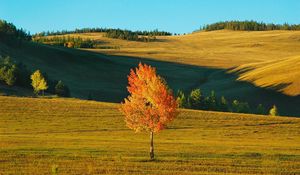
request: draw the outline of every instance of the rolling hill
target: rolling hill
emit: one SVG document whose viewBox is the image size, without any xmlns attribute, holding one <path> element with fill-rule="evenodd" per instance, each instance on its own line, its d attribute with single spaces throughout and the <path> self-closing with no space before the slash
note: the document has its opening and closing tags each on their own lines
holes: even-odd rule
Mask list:
<svg viewBox="0 0 300 175">
<path fill-rule="evenodd" d="M 256 115 L 186 110 L 181 110 L 180 114 L 168 128 L 154 136 L 156 161 L 148 161 L 149 140 L 148 133 L 136 133 L 126 127 L 123 121 L 123 117 L 117 109 L 118 104 L 72 99 L 58 99 L 7 97 L 0 96 L 0 112 L 1 116 L 0 127 L 0 174 L 55 174 L 56 168 L 58 174 L 184 174 L 293 174 L 300 174 L 300 164 L 299 135 L 300 119 L 289 117 L 269 117 Z"/>
<path fill-rule="evenodd" d="M 195 66 L 177 64 L 158 61 L 145 60 L 129 57 L 113 56 L 74 49 L 70 49 L 61 47 L 56 47 L 31 43 L 25 43 L 20 47 L 9 47 L 0 43 L 0 50 L 2 55 L 10 55 L 15 60 L 24 63 L 29 69 L 33 70 L 40 69 L 48 74 L 51 78 L 64 81 L 70 87 L 72 96 L 79 98 L 88 98 L 90 93 L 94 99 L 103 101 L 120 102 L 123 98 L 127 96 L 126 88 L 127 82 L 127 76 L 129 73 L 130 69 L 136 67 L 140 61 L 150 64 L 158 68 L 158 72 L 163 76 L 174 89 L 188 89 L 194 86 L 195 82 L 200 79 L 201 79 L 202 75 L 215 70 L 201 69 Z"/>
<path fill-rule="evenodd" d="M 90 49 L 90 50 L 108 54 L 123 55 L 161 60 L 166 61 L 209 67 L 225 68 L 229 68 L 247 63 L 260 62 L 274 60 L 280 60 L 287 57 L 300 55 L 300 50 L 298 49 L 300 45 L 300 31 L 239 31 L 219 30 L 221 31 L 197 32 L 191 34 L 176 36 L 157 36 L 157 42 L 143 42 L 129 41 L 104 37 L 104 33 L 94 33 L 70 34 L 70 36 L 79 36 L 83 38 L 88 38 L 99 41 L 104 46 L 110 46 L 117 49 Z"/>
<path fill-rule="evenodd" d="M 288 95 L 293 96 L 299 96 L 300 94 L 300 56 L 295 56 L 293 57 L 285 58 L 281 60 L 273 61 L 268 61 L 260 63 L 245 64 L 236 68 L 231 71 L 242 72 L 239 76 L 238 80 L 246 81 L 254 83 L 258 87 L 270 88 Z"/>
<path fill-rule="evenodd" d="M 127 96 L 126 87 L 127 82 L 126 78 L 130 68 L 135 67 L 141 61 L 157 67 L 158 73 L 162 75 L 174 91 L 181 89 L 188 93 L 192 89 L 200 87 L 206 96 L 213 89 L 219 97 L 223 95 L 230 100 L 237 99 L 241 101 L 248 101 L 253 109 L 260 103 L 269 108 L 274 104 L 278 105 L 281 115 L 287 115 L 300 116 L 300 110 L 298 106 L 300 99 L 298 95 L 300 91 L 297 82 L 299 81 L 297 59 L 300 52 L 298 48 L 300 44 L 299 40 L 300 32 L 296 31 L 272 31 L 256 32 L 234 31 L 215 31 L 211 32 L 201 32 L 180 36 L 159 36 L 157 42 L 138 42 L 107 38 L 101 33 L 70 34 L 70 35 L 97 40 L 102 43 L 103 49 L 72 49 L 32 43 L 25 43 L 20 47 L 10 47 L 0 43 L 0 54 L 9 55 L 27 65 L 31 70 L 40 69 L 54 79 L 63 80 L 70 88 L 73 97 L 86 99 L 91 95 L 94 100 L 113 102 L 119 102 Z M 259 79 L 254 81 L 250 74 L 257 76 L 252 72 L 257 69 L 261 72 L 265 70 L 265 64 L 275 68 L 269 68 L 265 73 L 259 73 Z M 8 93 L 18 95 L 19 90 L 10 89 Z M 2 91 L 7 92 L 7 87 L 0 87 Z M 293 77 L 288 79 L 289 75 L 292 69 Z M 277 71 L 280 76 L 274 76 Z M 26 91 L 20 95 L 26 95 Z"/>
<path fill-rule="evenodd" d="M 167 61 L 200 66 L 226 69 L 230 69 L 239 66 L 244 67 L 251 63 L 257 63 L 261 64 L 280 61 L 287 59 L 294 56 L 300 56 L 300 31 L 236 31 L 220 30 L 222 31 L 198 32 L 186 35 L 178 36 L 159 36 L 157 42 L 144 42 L 126 41 L 117 39 L 113 39 L 104 37 L 104 33 L 94 33 L 72 34 L 66 35 L 69 36 L 87 38 L 98 41 L 103 44 L 103 48 L 109 47 L 113 49 L 85 49 L 88 50 L 112 55 L 129 56 L 147 58 L 158 60 Z M 295 81 L 299 81 L 299 78 L 294 78 L 292 83 L 278 90 L 286 95 L 296 96 L 300 94 L 300 88 L 293 84 L 293 87 L 289 87 Z M 289 66 L 280 67 L 277 63 L 277 67 L 272 70 L 275 71 L 281 68 L 280 73 L 289 71 L 290 67 L 298 75 L 300 71 L 294 63 Z M 281 82 L 282 79 L 274 80 L 274 76 L 272 81 L 276 84 L 260 82 L 259 84 L 255 83 L 254 84 L 260 87 L 267 87 L 259 85 L 266 84 L 269 86 L 275 86 L 278 84 L 286 82 Z M 238 78 L 241 80 L 247 80 L 243 78 Z M 281 76 L 285 76 L 283 73 Z"/>
</svg>

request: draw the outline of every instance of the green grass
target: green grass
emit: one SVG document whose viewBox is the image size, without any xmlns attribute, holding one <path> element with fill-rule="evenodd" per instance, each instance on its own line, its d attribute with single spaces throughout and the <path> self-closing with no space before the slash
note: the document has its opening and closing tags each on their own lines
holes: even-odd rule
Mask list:
<svg viewBox="0 0 300 175">
<path fill-rule="evenodd" d="M 0 174 L 50 174 L 58 166 L 58 174 L 226 174 L 300 174 L 300 119 L 296 118 L 263 116 L 186 110 L 182 110 L 177 119 L 165 130 L 154 136 L 156 161 L 149 161 L 149 133 L 135 133 L 126 127 L 122 116 L 117 109 L 117 104 L 71 99 L 21 98 L 13 97 L 0 97 Z"/>
</svg>

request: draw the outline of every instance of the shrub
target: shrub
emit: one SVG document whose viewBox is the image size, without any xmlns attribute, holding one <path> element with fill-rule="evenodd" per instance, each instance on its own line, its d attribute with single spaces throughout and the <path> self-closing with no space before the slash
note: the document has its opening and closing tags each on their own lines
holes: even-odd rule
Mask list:
<svg viewBox="0 0 300 175">
<path fill-rule="evenodd" d="M 261 104 L 259 104 L 256 109 L 256 114 L 260 114 L 263 115 L 267 114 L 267 112 L 263 105 Z"/>
<path fill-rule="evenodd" d="M 59 80 L 55 87 L 55 94 L 59 95 L 57 96 L 65 97 L 69 97 L 70 95 L 70 91 L 68 87 L 60 80 L 60 82 Z"/>
<path fill-rule="evenodd" d="M 218 110 L 220 111 L 227 112 L 228 110 L 228 103 L 224 96 L 222 96 L 220 102 L 218 106 Z"/>
<path fill-rule="evenodd" d="M 239 111 L 237 112 L 244 113 L 250 113 L 251 112 L 249 104 L 246 102 L 241 102 L 239 105 Z"/>
<path fill-rule="evenodd" d="M 231 110 L 232 112 L 243 113 L 250 113 L 250 107 L 248 103 L 246 102 L 239 102 L 238 100 L 234 100 L 232 103 L 232 110 Z"/>
</svg>

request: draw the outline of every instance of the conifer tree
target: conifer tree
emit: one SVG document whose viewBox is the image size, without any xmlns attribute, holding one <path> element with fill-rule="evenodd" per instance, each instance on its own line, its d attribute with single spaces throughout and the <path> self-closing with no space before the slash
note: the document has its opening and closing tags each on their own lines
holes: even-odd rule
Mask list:
<svg viewBox="0 0 300 175">
<path fill-rule="evenodd" d="M 201 91 L 199 88 L 197 89 L 192 90 L 188 98 L 189 107 L 191 107 L 193 109 L 200 109 L 201 105 L 202 97 Z"/>
</svg>

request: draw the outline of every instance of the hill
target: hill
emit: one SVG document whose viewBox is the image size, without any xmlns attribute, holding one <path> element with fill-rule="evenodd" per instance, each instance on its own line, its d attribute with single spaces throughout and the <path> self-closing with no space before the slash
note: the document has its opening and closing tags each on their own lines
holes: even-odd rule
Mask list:
<svg viewBox="0 0 300 175">
<path fill-rule="evenodd" d="M 155 66 L 175 92 L 180 88 L 187 93 L 192 89 L 199 88 L 207 95 L 213 89 L 219 97 L 223 95 L 231 101 L 235 99 L 249 102 L 253 109 L 260 103 L 269 108 L 274 104 L 278 106 L 281 114 L 299 116 L 300 112 L 297 105 L 300 101 L 299 94 L 300 90 L 296 82 L 299 81 L 299 76 L 288 78 L 290 74 L 286 74 L 292 68 L 295 75 L 299 72 L 297 65 L 287 61 L 286 66 L 281 67 L 281 63 L 268 71 L 269 76 L 263 77 L 267 74 L 261 74 L 260 83 L 252 82 L 253 78 L 247 79 L 241 78 L 245 73 L 243 68 L 253 64 L 258 65 L 280 62 L 300 55 L 299 46 L 300 31 L 256 31 L 252 32 L 219 30 L 210 32 L 197 32 L 192 34 L 177 36 L 159 36 L 155 42 L 139 42 L 108 38 L 102 33 L 86 33 L 59 35 L 59 37 L 79 37 L 96 41 L 101 44 L 98 49 L 70 49 L 66 48 L 32 44 L 25 46 L 17 52 L 13 49 L 9 50 L 11 54 L 35 68 L 41 68 L 54 78 L 61 79 L 68 84 L 74 97 L 85 98 L 91 93 L 93 98 L 101 101 L 120 102 L 126 95 L 126 77 L 131 67 L 135 67 L 139 61 L 144 61 Z M 280 72 L 281 76 L 274 76 L 276 72 Z M 284 79 L 289 79 L 286 83 Z"/>
<path fill-rule="evenodd" d="M 280 60 L 287 57 L 300 55 L 299 47 L 300 45 L 300 31 L 238 31 L 221 30 L 208 32 L 203 31 L 185 35 L 175 36 L 157 36 L 157 42 L 143 42 L 129 41 L 104 37 L 104 33 L 93 33 L 71 34 L 65 36 L 77 36 L 99 41 L 102 43 L 103 48 L 97 49 L 88 49 L 92 51 L 117 55 L 123 55 L 161 60 L 166 61 L 203 66 L 222 68 L 231 68 L 235 66 L 239 66 L 246 63 L 262 62 L 272 60 Z"/>
<path fill-rule="evenodd" d="M 116 104 L 72 99 L 55 99 L 2 97 L 0 99 L 0 113 L 1 117 L 0 128 L 0 173 L 5 174 L 36 174 L 50 174 L 54 167 L 58 167 L 58 174 L 139 174 L 143 173 L 160 174 L 280 174 L 298 174 L 300 170 L 299 134 L 300 119 L 296 118 L 263 116 L 187 110 L 181 110 L 181 114 L 168 128 L 155 136 L 154 141 L 157 160 L 152 162 L 148 160 L 149 139 L 147 133 L 140 133 L 136 134 L 124 126 L 125 124 Z"/>
<path fill-rule="evenodd" d="M 106 38 L 104 33 L 94 33 L 72 34 L 66 35 L 69 36 L 87 38 L 102 43 L 102 49 L 89 49 L 87 50 L 114 55 L 123 55 L 147 58 L 193 65 L 213 67 L 214 68 L 224 68 L 226 69 L 240 66 L 245 67 L 249 63 L 258 63 L 274 61 L 280 61 L 293 56 L 299 56 L 300 52 L 298 48 L 300 47 L 300 31 L 254 31 L 250 32 L 246 31 L 236 31 L 220 30 L 222 31 L 202 32 L 197 32 L 192 34 L 181 36 L 162 36 L 158 37 L 156 42 L 145 43 Z M 288 85 L 279 91 L 288 95 L 297 96 L 300 92 L 300 88 L 290 87 Z M 289 67 L 280 68 L 283 72 L 288 71 Z M 261 84 L 267 84 L 271 86 L 276 86 L 276 84 L 271 84 L 263 82 Z M 279 79 L 273 82 L 275 83 L 283 83 Z M 297 69 L 295 66 L 291 65 L 292 69 Z M 266 87 L 256 83 L 260 87 Z M 295 81 L 300 81 L 296 77 Z M 279 70 L 274 68 L 273 71 Z"/>
<path fill-rule="evenodd" d="M 241 72 L 241 73 L 238 79 L 239 80 L 251 82 L 260 87 L 267 87 L 281 92 L 287 94 L 291 96 L 300 96 L 300 68 L 299 70 L 300 64 L 300 56 L 293 56 L 295 57 L 286 58 L 276 61 L 271 61 L 273 60 L 267 62 L 259 63 L 246 64 L 238 67 L 231 71 Z"/>
<path fill-rule="evenodd" d="M 195 82 L 202 78 L 198 76 L 210 71 L 207 69 L 200 69 L 194 66 L 176 64 L 172 63 L 138 59 L 129 57 L 113 56 L 74 49 L 70 49 L 61 47 L 57 47 L 32 43 L 24 43 L 19 47 L 10 47 L 0 42 L 0 55 L 10 55 L 14 60 L 24 63 L 31 71 L 39 69 L 53 79 L 62 80 L 71 88 L 71 96 L 81 98 L 88 98 L 89 94 L 95 99 L 103 101 L 120 102 L 123 98 L 127 96 L 127 92 L 126 88 L 127 82 L 127 76 L 131 68 L 136 67 L 140 61 L 150 64 L 158 68 L 158 72 L 166 79 L 173 89 L 188 89 L 194 86 Z"/>
<path fill-rule="evenodd" d="M 0 51 L 1 55 L 10 55 L 14 59 L 23 63 L 32 71 L 38 69 L 46 73 L 51 79 L 61 80 L 70 87 L 72 97 L 87 99 L 90 98 L 101 101 L 114 102 L 121 102 L 127 95 L 126 88 L 127 82 L 127 78 L 130 68 L 136 67 L 140 61 L 150 64 L 156 67 L 158 71 L 166 80 L 175 93 L 179 88 L 188 93 L 193 89 L 200 87 L 204 93 L 208 95 L 211 90 L 215 90 L 218 97 L 223 95 L 230 100 L 236 99 L 249 102 L 253 109 L 260 103 L 269 108 L 274 104 L 278 105 L 281 115 L 300 116 L 300 110 L 297 106 L 299 103 L 299 98 L 292 97 L 253 86 L 252 84 L 236 81 L 237 77 L 235 74 L 228 74 L 226 69 L 188 65 L 138 57 L 129 56 L 109 55 L 88 50 L 72 49 L 32 43 L 24 43 L 18 47 L 12 47 L 0 43 Z M 1 87 L 2 93 L 6 94 L 26 96 L 27 90 L 22 90 L 14 88 Z M 31 96 L 32 92 L 27 94 Z"/>
</svg>

